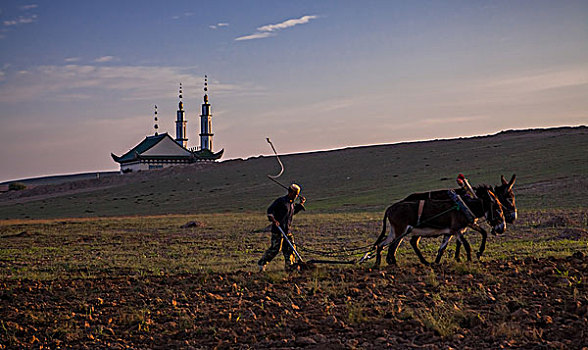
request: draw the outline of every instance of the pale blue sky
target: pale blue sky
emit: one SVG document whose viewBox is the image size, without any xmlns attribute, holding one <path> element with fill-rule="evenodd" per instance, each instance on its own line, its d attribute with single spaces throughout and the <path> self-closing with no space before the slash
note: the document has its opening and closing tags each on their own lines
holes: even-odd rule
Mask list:
<svg viewBox="0 0 588 350">
<path fill-rule="evenodd" d="M 184 84 L 184 103 L 187 113 L 189 146 L 198 146 L 198 117 L 202 100 L 203 75 L 209 75 L 215 149 L 225 148 L 225 159 L 242 158 L 272 153 L 264 138 L 270 137 L 281 154 L 372 144 L 487 134 L 509 129 L 588 124 L 588 1 L 147 1 L 2 1 L 0 5 L 0 181 L 36 176 L 119 169 L 109 153 L 122 154 L 153 132 L 153 104 L 159 107 L 160 131 L 175 135 L 178 83 Z"/>
</svg>

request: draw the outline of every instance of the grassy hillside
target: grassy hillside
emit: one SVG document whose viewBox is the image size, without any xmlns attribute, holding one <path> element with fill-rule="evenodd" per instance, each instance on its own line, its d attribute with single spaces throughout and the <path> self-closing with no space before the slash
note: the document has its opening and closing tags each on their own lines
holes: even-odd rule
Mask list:
<svg viewBox="0 0 588 350">
<path fill-rule="evenodd" d="M 0 185 L 7 185 L 11 183 L 16 182 L 22 183 L 28 186 L 51 185 L 60 184 L 75 181 L 83 180 L 94 179 L 102 177 L 117 176 L 119 172 L 113 171 L 107 172 L 99 172 L 83 173 L 67 175 L 60 175 L 39 177 L 22 179 L 18 180 L 13 180 L 7 181 L 0 183 Z"/>
<path fill-rule="evenodd" d="M 498 184 L 501 173 L 509 178 L 514 173 L 518 174 L 515 190 L 519 207 L 529 209 L 556 208 L 585 208 L 588 204 L 585 194 L 588 187 L 588 136 L 586 127 L 501 132 L 491 136 L 360 147 L 330 151 L 290 155 L 281 157 L 286 169 L 280 180 L 286 184 L 294 180 L 302 186 L 304 195 L 308 198 L 308 209 L 318 212 L 361 211 L 381 211 L 388 205 L 414 191 L 453 187 L 456 174 L 463 173 L 474 183 Z M 284 193 L 283 189 L 267 179 L 266 174 L 276 174 L 280 168 L 274 157 L 259 157 L 246 160 L 233 160 L 207 166 L 189 166 L 47 186 L 18 192 L 0 194 L 0 219 L 113 216 L 263 211 L 273 198 Z"/>
</svg>

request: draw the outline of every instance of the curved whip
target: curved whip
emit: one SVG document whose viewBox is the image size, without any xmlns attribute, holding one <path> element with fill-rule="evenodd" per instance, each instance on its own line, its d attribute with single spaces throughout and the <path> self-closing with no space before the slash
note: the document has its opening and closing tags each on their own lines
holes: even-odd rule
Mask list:
<svg viewBox="0 0 588 350">
<path fill-rule="evenodd" d="M 273 179 L 275 179 L 279 177 L 283 174 L 284 170 L 284 168 L 283 164 L 280 159 L 276 150 L 274 146 L 269 138 L 266 138 L 267 141 L 270 145 L 275 155 L 277 160 L 279 163 L 281 167 L 281 171 L 276 175 L 266 175 L 269 177 Z"/>
<path fill-rule="evenodd" d="M 283 173 L 285 169 L 283 164 L 280 159 L 278 154 L 274 146 L 269 138 L 265 138 L 270 145 L 272 149 L 281 168 L 280 172 L 276 175 L 267 175 L 268 178 L 279 185 L 285 189 L 289 189 L 287 187 L 278 181 L 276 179 L 280 177 Z"/>
</svg>

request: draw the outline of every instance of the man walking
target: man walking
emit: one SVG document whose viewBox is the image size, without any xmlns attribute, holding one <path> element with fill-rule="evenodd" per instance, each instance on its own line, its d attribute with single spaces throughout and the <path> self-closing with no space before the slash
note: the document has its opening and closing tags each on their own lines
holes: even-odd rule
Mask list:
<svg viewBox="0 0 588 350">
<path fill-rule="evenodd" d="M 267 215 L 270 222 L 272 222 L 271 234 L 271 244 L 258 263 L 259 271 L 264 271 L 266 264 L 270 262 L 277 255 L 281 248 L 285 261 L 285 271 L 292 271 L 294 267 L 295 259 L 293 250 L 288 243 L 284 241 L 284 237 L 280 231 L 280 227 L 288 238 L 291 244 L 294 245 L 293 235 L 289 232 L 293 215 L 297 214 L 300 210 L 305 210 L 304 205 L 306 199 L 300 195 L 300 203 L 294 203 L 300 192 L 300 187 L 293 183 L 288 189 L 288 195 L 278 198 L 267 208 Z"/>
</svg>

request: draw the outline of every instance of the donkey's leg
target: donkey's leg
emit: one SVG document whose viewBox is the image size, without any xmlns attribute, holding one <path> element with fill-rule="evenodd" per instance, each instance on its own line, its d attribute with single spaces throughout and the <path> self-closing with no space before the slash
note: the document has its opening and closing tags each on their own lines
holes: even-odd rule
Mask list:
<svg viewBox="0 0 588 350">
<path fill-rule="evenodd" d="M 421 252 L 419 248 L 419 242 L 421 238 L 421 236 L 413 236 L 410 241 L 411 245 L 412 245 L 413 249 L 417 255 L 422 264 L 423 264 L 427 266 L 431 265 L 429 263 L 424 257 Z"/>
<path fill-rule="evenodd" d="M 468 225 L 472 228 L 481 234 L 482 238 L 478 252 L 476 253 L 478 260 L 482 256 L 485 250 L 486 243 L 487 239 L 487 233 L 485 229 L 480 226 L 476 223 L 475 223 Z"/>
<path fill-rule="evenodd" d="M 461 241 L 461 240 L 458 239 L 456 242 L 456 244 L 455 257 L 454 257 L 457 262 L 461 261 L 460 260 Z"/>
<path fill-rule="evenodd" d="M 397 250 L 400 244 L 403 240 L 404 239 L 401 235 L 401 237 L 397 238 L 390 244 L 388 252 L 386 258 L 386 262 L 390 265 L 395 265 L 397 264 L 396 257 Z"/>
<path fill-rule="evenodd" d="M 469 242 L 467 241 L 463 235 L 464 234 L 459 234 L 457 240 L 457 242 L 462 242 L 467 255 L 467 261 L 471 261 L 471 250 Z"/>
<path fill-rule="evenodd" d="M 381 254 L 384 247 L 390 239 L 393 234 L 395 235 L 394 227 L 395 226 L 391 225 L 390 232 L 388 236 L 384 242 L 382 242 L 386 236 L 386 226 L 388 218 L 388 215 L 390 208 L 388 208 L 385 213 L 382 224 L 383 226 L 381 233 L 378 238 L 374 244 L 376 251 L 376 261 L 373 268 L 379 268 L 381 261 Z"/>
<path fill-rule="evenodd" d="M 386 260 L 389 265 L 396 265 L 396 253 L 399 246 L 402 241 L 411 231 L 412 233 L 413 227 L 409 225 L 404 228 L 403 231 L 395 229 L 399 227 L 393 226 L 391 229 L 391 233 L 383 244 L 390 242 L 392 236 L 392 232 L 394 232 L 394 240 L 390 244 Z M 397 233 L 399 232 L 405 232 L 398 236 Z"/>
<path fill-rule="evenodd" d="M 449 235 L 444 235 L 443 238 L 442 243 L 439 249 L 435 260 L 435 264 L 438 264 L 441 260 L 443 254 L 448 245 L 449 242 L 453 236 L 452 234 L 447 234 Z"/>
<path fill-rule="evenodd" d="M 376 248 L 376 260 L 374 266 L 374 268 L 378 268 L 380 266 L 381 262 L 381 256 L 383 248 L 382 246 L 378 245 Z"/>
</svg>

